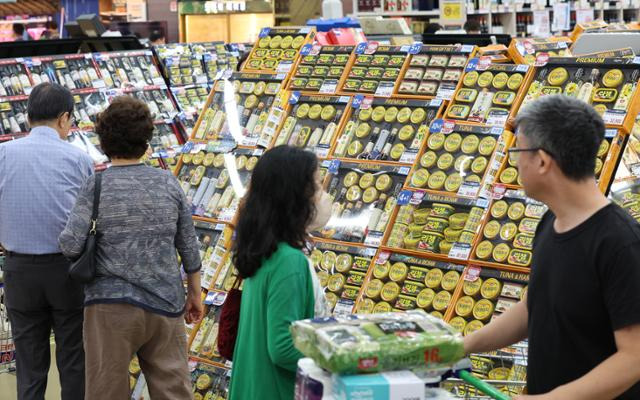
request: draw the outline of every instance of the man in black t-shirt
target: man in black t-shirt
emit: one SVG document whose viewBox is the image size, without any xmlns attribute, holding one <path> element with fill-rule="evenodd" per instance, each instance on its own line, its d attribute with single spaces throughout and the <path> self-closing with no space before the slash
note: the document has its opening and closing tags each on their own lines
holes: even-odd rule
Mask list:
<svg viewBox="0 0 640 400">
<path fill-rule="evenodd" d="M 550 209 L 542 219 L 536 233 L 528 294 L 524 300 L 482 329 L 464 338 L 467 353 L 495 350 L 529 338 L 528 387 L 529 396 L 522 396 L 517 399 L 605 400 L 610 399 L 640 399 L 640 225 L 618 206 L 611 204 L 598 188 L 594 174 L 597 151 L 603 139 L 605 127 L 601 118 L 591 106 L 573 98 L 557 95 L 538 99 L 520 112 L 516 120 L 517 144 L 509 153 L 517 165 L 527 195 L 548 205 Z"/>
</svg>

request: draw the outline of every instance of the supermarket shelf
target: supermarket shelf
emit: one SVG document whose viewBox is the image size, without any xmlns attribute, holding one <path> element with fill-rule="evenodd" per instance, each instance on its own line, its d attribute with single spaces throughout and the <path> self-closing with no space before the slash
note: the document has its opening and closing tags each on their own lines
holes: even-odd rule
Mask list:
<svg viewBox="0 0 640 400">
<path fill-rule="evenodd" d="M 388 16 L 405 16 L 409 17 L 414 16 L 439 16 L 439 10 L 431 10 L 429 11 L 397 11 L 393 12 L 389 11 L 373 12 L 354 12 L 352 16 L 359 17 L 365 17 Z"/>
</svg>

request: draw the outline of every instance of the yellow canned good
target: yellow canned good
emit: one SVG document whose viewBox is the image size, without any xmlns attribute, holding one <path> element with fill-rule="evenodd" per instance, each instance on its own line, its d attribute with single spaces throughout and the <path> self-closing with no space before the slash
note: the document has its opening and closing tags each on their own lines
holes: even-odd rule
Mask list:
<svg viewBox="0 0 640 400">
<path fill-rule="evenodd" d="M 453 318 L 449 321 L 449 325 L 453 327 L 454 329 L 460 333 L 462 333 L 463 332 L 466 325 L 466 321 L 461 317 L 458 316 Z"/>
<path fill-rule="evenodd" d="M 453 242 L 451 242 L 444 240 L 446 241 L 441 241 L 439 244 L 439 252 L 442 254 L 448 255 L 450 252 L 453 246 Z"/>
<path fill-rule="evenodd" d="M 456 242 L 459 238 L 463 230 L 459 229 L 459 230 L 449 227 L 444 230 L 444 232 L 445 240 L 449 242 Z"/>
<path fill-rule="evenodd" d="M 511 75 L 507 83 L 507 87 L 511 90 L 513 91 L 517 91 L 520 87 L 522 83 L 524 78 L 523 75 L 519 74 L 520 73 L 516 73 Z"/>
<path fill-rule="evenodd" d="M 411 123 L 415 124 L 416 125 L 422 123 L 426 118 L 426 112 L 424 109 L 420 108 L 415 108 L 412 112 L 410 119 Z"/>
<path fill-rule="evenodd" d="M 499 296 L 501 292 L 502 286 L 501 282 L 494 278 L 486 279 L 481 288 L 481 294 L 483 298 L 491 300 L 495 299 Z"/>
<path fill-rule="evenodd" d="M 423 289 L 418 295 L 416 299 L 416 305 L 421 308 L 426 309 L 430 307 L 435 296 L 436 295 L 433 289 L 427 288 L 428 289 Z"/>
<path fill-rule="evenodd" d="M 368 284 L 366 288 L 365 295 L 369 298 L 374 299 L 374 300 L 379 298 L 382 291 L 384 285 L 383 281 L 382 281 L 378 279 L 372 279 Z"/>
<path fill-rule="evenodd" d="M 596 156 L 601 158 L 605 156 L 609 150 L 610 146 L 609 142 L 605 139 L 601 142 Z"/>
<path fill-rule="evenodd" d="M 330 309 L 333 310 L 339 299 L 336 293 L 328 292 L 326 292 L 325 295 L 326 301 L 327 299 L 327 303 Z"/>
<path fill-rule="evenodd" d="M 320 284 L 322 287 L 326 287 L 327 285 L 328 280 L 329 276 L 328 272 L 323 270 L 321 270 L 317 272 L 317 274 Z"/>
<path fill-rule="evenodd" d="M 500 368 L 495 368 L 488 373 L 488 375 L 489 379 L 494 380 L 507 380 L 509 377 L 511 369 L 504 367 L 498 367 Z"/>
<path fill-rule="evenodd" d="M 351 186 L 347 191 L 346 197 L 348 201 L 353 202 L 359 201 L 362 195 L 362 190 L 357 186 Z"/>
<path fill-rule="evenodd" d="M 484 237 L 491 240 L 496 238 L 498 235 L 500 231 L 500 224 L 499 222 L 495 220 L 490 220 L 485 226 L 483 231 Z"/>
<path fill-rule="evenodd" d="M 435 311 L 439 311 L 442 312 L 446 310 L 451 300 L 451 293 L 443 290 L 436 294 L 433 300 L 432 304 Z"/>
<path fill-rule="evenodd" d="M 507 260 L 508 256 L 509 256 L 510 248 L 507 244 L 503 243 L 499 243 L 501 244 L 496 245 L 492 253 L 493 259 L 497 262 L 501 263 Z"/>
<path fill-rule="evenodd" d="M 365 204 L 370 204 L 377 200 L 379 195 L 378 191 L 373 187 L 368 187 L 363 193 L 362 199 Z"/>
<path fill-rule="evenodd" d="M 358 119 L 361 121 L 365 122 L 371 119 L 373 111 L 371 108 L 367 108 L 363 109 L 360 109 L 359 113 L 358 114 Z"/>
<path fill-rule="evenodd" d="M 467 171 L 470 167 L 472 163 L 473 157 L 468 155 L 464 155 L 464 154 L 457 157 L 455 162 L 454 165 L 454 169 L 457 171 Z"/>
<path fill-rule="evenodd" d="M 425 283 L 428 288 L 435 289 L 440 287 L 443 277 L 444 276 L 443 271 L 437 268 L 432 268 L 434 269 L 429 270 L 425 279 Z"/>
<path fill-rule="evenodd" d="M 397 300 L 395 304 L 395 307 L 400 310 L 408 310 L 415 309 L 416 301 L 415 297 L 400 295 Z"/>
<path fill-rule="evenodd" d="M 414 266 L 413 265 L 410 269 L 407 279 L 418 282 L 423 282 L 429 270 L 426 268 Z"/>
<path fill-rule="evenodd" d="M 376 263 L 373 270 L 373 276 L 377 279 L 386 279 L 389 273 L 389 272 L 391 265 L 388 261 L 383 264 L 380 264 Z"/>
<path fill-rule="evenodd" d="M 477 85 L 482 88 L 488 88 L 491 84 L 493 80 L 494 76 L 492 72 L 488 71 L 484 71 L 478 78 Z"/>
<path fill-rule="evenodd" d="M 601 159 L 600 158 L 596 158 L 595 163 L 595 174 L 597 177 L 600 173 L 603 167 L 603 163 Z"/>
<path fill-rule="evenodd" d="M 479 75 L 477 71 L 471 71 L 466 73 L 463 79 L 463 82 L 464 86 L 471 87 L 475 85 L 477 83 Z"/>
<path fill-rule="evenodd" d="M 415 131 L 414 127 L 411 125 L 405 125 L 399 130 L 398 134 L 398 138 L 402 141 L 407 141 L 412 139 L 414 135 Z"/>
<path fill-rule="evenodd" d="M 404 281 L 407 277 L 409 271 L 408 267 L 405 263 L 399 262 L 395 262 L 391 267 L 389 271 L 389 278 L 395 282 L 399 282 Z"/>
<path fill-rule="evenodd" d="M 514 247 L 517 249 L 528 250 L 532 250 L 534 237 L 533 235 L 518 233 L 515 238 L 513 242 Z"/>
<path fill-rule="evenodd" d="M 392 106 L 387 109 L 384 116 L 384 121 L 388 123 L 392 123 L 396 121 L 396 118 L 398 114 L 398 110 L 397 108 Z"/>
<path fill-rule="evenodd" d="M 385 192 L 390 189 L 393 182 L 391 178 L 388 174 L 382 174 L 377 178 L 375 186 L 377 190 L 381 192 Z"/>
<path fill-rule="evenodd" d="M 410 108 L 408 107 L 403 107 L 403 108 L 399 110 L 396 118 L 399 123 L 404 124 L 409 121 L 412 112 Z"/>
<path fill-rule="evenodd" d="M 376 304 L 373 310 L 373 313 L 382 313 L 391 312 L 392 310 L 392 308 L 390 304 L 386 302 L 383 301 Z"/>
<path fill-rule="evenodd" d="M 490 241 L 486 240 L 485 240 L 478 244 L 478 245 L 476 249 L 476 257 L 481 260 L 486 260 L 491 256 L 493 249 L 493 245 Z"/>
<path fill-rule="evenodd" d="M 509 168 L 504 169 L 500 175 L 500 182 L 507 184 L 512 184 L 516 181 L 518 177 L 518 170 L 512 167 L 507 167 Z"/>
<path fill-rule="evenodd" d="M 476 296 L 480 291 L 483 281 L 479 276 L 476 280 L 472 281 L 465 280 L 463 286 L 463 291 L 465 295 L 470 296 Z"/>
<path fill-rule="evenodd" d="M 427 217 L 427 223 L 424 228 L 424 232 L 432 232 L 443 233 L 444 231 L 449 225 L 448 219 L 436 217 Z"/>
<path fill-rule="evenodd" d="M 433 151 L 426 151 L 420 159 L 420 165 L 425 168 L 430 168 L 434 166 L 435 165 L 438 158 L 436 153 Z"/>
<path fill-rule="evenodd" d="M 510 220 L 517 221 L 521 219 L 524 215 L 526 207 L 525 206 L 522 202 L 515 202 L 509 206 L 507 214 Z"/>
<path fill-rule="evenodd" d="M 507 202 L 503 200 L 499 200 L 493 204 L 490 211 L 492 216 L 493 217 L 497 219 L 501 219 L 507 214 L 508 208 L 508 204 Z"/>
<path fill-rule="evenodd" d="M 500 238 L 505 241 L 511 241 L 515 236 L 518 231 L 518 228 L 515 223 L 512 222 L 508 222 L 501 227 L 500 232 Z"/>
<path fill-rule="evenodd" d="M 445 171 L 449 169 L 453 164 L 454 162 L 454 158 L 452 154 L 448 153 L 443 153 L 438 159 L 437 163 L 437 167 L 441 170 Z"/>
<path fill-rule="evenodd" d="M 560 86 L 565 83 L 569 76 L 568 72 L 565 68 L 561 67 L 557 67 L 552 70 L 551 71 L 548 76 L 547 79 L 550 85 L 556 86 Z"/>
<path fill-rule="evenodd" d="M 523 218 L 520 223 L 518 230 L 522 233 L 524 233 L 534 235 L 536 231 L 538 225 L 540 221 L 538 219 L 528 218 Z"/>
<path fill-rule="evenodd" d="M 447 176 L 445 172 L 441 171 L 437 171 L 432 174 L 431 175 L 428 180 L 428 187 L 433 190 L 437 190 L 442 189 L 446 180 Z"/>
<path fill-rule="evenodd" d="M 352 300 L 356 300 L 357 297 L 360 290 L 360 287 L 351 285 L 345 285 L 341 297 L 345 299 Z"/>
<path fill-rule="evenodd" d="M 404 247 L 404 248 L 413 250 L 417 249 L 421 239 L 420 237 L 407 236 L 403 239 Z"/>
<path fill-rule="evenodd" d="M 374 184 L 375 178 L 373 174 L 371 173 L 365 173 L 360 177 L 359 181 L 359 185 L 363 190 L 373 186 Z"/>
<path fill-rule="evenodd" d="M 444 149 L 448 152 L 452 153 L 457 151 L 459 150 L 462 143 L 462 137 L 460 134 L 456 133 L 451 133 L 453 134 L 448 135 L 444 142 Z"/>
<path fill-rule="evenodd" d="M 330 276 L 327 283 L 327 288 L 332 292 L 340 292 L 343 288 L 346 282 L 346 279 L 343 274 L 337 273 Z"/>
<path fill-rule="evenodd" d="M 429 178 L 429 173 L 427 169 L 420 168 L 415 171 L 411 179 L 411 186 L 413 187 L 422 188 L 426 186 Z"/>
<path fill-rule="evenodd" d="M 456 287 L 458 283 L 460 278 L 460 274 L 456 271 L 451 270 L 446 273 L 443 277 L 441 283 L 442 288 L 449 291 L 453 291 Z"/>
<path fill-rule="evenodd" d="M 440 150 L 443 146 L 446 139 L 444 134 L 440 133 L 436 133 L 431 135 L 427 141 L 427 145 L 430 150 L 436 151 Z"/>
<path fill-rule="evenodd" d="M 462 152 L 465 154 L 471 154 L 475 153 L 478 149 L 480 143 L 480 139 L 475 135 L 471 134 L 464 138 L 461 145 Z"/>
<path fill-rule="evenodd" d="M 414 222 L 418 225 L 425 225 L 428 219 L 431 215 L 431 209 L 427 208 L 421 208 L 423 209 L 418 209 L 414 211 L 413 216 Z"/>
<path fill-rule="evenodd" d="M 494 311 L 494 304 L 490 300 L 486 299 L 480 299 L 477 303 L 473 309 L 473 314 L 474 318 L 480 321 L 485 321 L 490 319 Z"/>
<path fill-rule="evenodd" d="M 343 180 L 343 186 L 348 188 L 354 185 L 359 181 L 359 177 L 357 173 L 353 171 L 349 171 L 345 176 Z"/>
<path fill-rule="evenodd" d="M 475 301 L 472 297 L 468 296 L 462 296 L 458 301 L 455 307 L 455 311 L 457 315 L 464 318 L 469 317 L 472 313 L 474 309 Z"/>
<path fill-rule="evenodd" d="M 382 301 L 383 300 L 387 302 L 391 302 L 395 300 L 399 295 L 401 290 L 399 285 L 397 283 L 393 282 L 388 282 L 383 286 L 381 294 Z"/>
<path fill-rule="evenodd" d="M 473 232 L 463 230 L 458 240 L 459 243 L 472 245 L 475 235 Z"/>
<path fill-rule="evenodd" d="M 402 294 L 410 296 L 417 296 L 425 287 L 425 285 L 420 282 L 411 281 L 407 280 L 402 288 Z"/>
<path fill-rule="evenodd" d="M 488 164 L 488 160 L 484 157 L 482 156 L 477 156 L 473 161 L 471 165 L 471 170 L 476 174 L 482 174 L 485 170 Z"/>
<path fill-rule="evenodd" d="M 310 107 L 309 111 L 308 116 L 310 119 L 315 120 L 319 119 L 322 113 L 323 107 L 319 104 L 315 104 Z"/>
<path fill-rule="evenodd" d="M 371 132 L 371 128 L 369 124 L 365 122 L 361 122 L 356 129 L 355 134 L 356 137 L 360 139 L 366 138 L 370 133 Z"/>
<path fill-rule="evenodd" d="M 467 324 L 464 330 L 463 335 L 466 336 L 484 327 L 484 325 L 481 321 L 475 320 L 473 320 Z"/>
<path fill-rule="evenodd" d="M 461 185 L 462 185 L 463 179 L 459 173 L 455 172 L 451 174 L 450 174 L 445 181 L 445 190 L 449 192 L 457 192 Z"/>
<path fill-rule="evenodd" d="M 310 257 L 311 261 L 314 266 L 321 266 L 322 256 L 322 251 L 318 250 L 320 249 L 315 249 L 311 252 Z"/>
<path fill-rule="evenodd" d="M 402 156 L 404 153 L 406 148 L 404 144 L 402 143 L 396 143 L 392 148 L 390 152 L 390 158 L 395 161 L 399 160 Z"/>
<path fill-rule="evenodd" d="M 496 89 L 501 90 L 506 87 L 509 77 L 506 73 L 502 72 L 501 72 L 497 74 L 496 74 L 494 78 L 493 77 L 492 86 Z"/>
<path fill-rule="evenodd" d="M 441 320 L 445 319 L 444 318 L 444 316 L 441 312 L 437 311 L 432 311 L 430 314 L 435 317 Z"/>
<path fill-rule="evenodd" d="M 454 214 L 455 210 L 455 209 L 452 205 L 441 203 L 433 203 L 430 215 L 431 217 L 435 217 L 448 218 Z"/>
<path fill-rule="evenodd" d="M 372 115 L 371 117 L 374 122 L 378 122 L 378 123 L 383 121 L 385 116 L 386 110 L 383 106 L 378 106 L 373 109 Z"/>
<path fill-rule="evenodd" d="M 337 271 L 342 273 L 346 273 L 347 272 L 352 268 L 353 262 L 353 257 L 349 254 L 344 253 L 346 254 L 341 254 L 335 258 L 335 266 Z"/>
<path fill-rule="evenodd" d="M 332 251 L 325 251 L 323 254 L 321 262 L 321 266 L 324 270 L 331 271 L 332 271 L 336 263 L 337 258 L 336 254 Z"/>
<path fill-rule="evenodd" d="M 481 155 L 486 156 L 488 156 L 492 154 L 497 144 L 497 140 L 493 137 L 489 136 L 485 136 L 480 142 L 478 147 L 478 151 Z"/>
<path fill-rule="evenodd" d="M 375 302 L 371 299 L 367 298 L 368 299 L 363 299 L 360 303 L 358 307 L 358 311 L 356 311 L 360 314 L 369 314 L 373 312 L 375 306 Z"/>
<path fill-rule="evenodd" d="M 527 267 L 531 264 L 532 254 L 529 250 L 512 249 L 509 255 L 508 262 L 513 265 Z"/>
<path fill-rule="evenodd" d="M 432 252 L 438 252 L 440 242 L 445 238 L 442 234 L 435 232 L 423 232 L 420 243 L 423 247 L 424 250 Z"/>
<path fill-rule="evenodd" d="M 322 108 L 321 117 L 322 120 L 326 121 L 330 121 L 335 117 L 336 113 L 336 109 L 334 106 L 330 105 L 326 105 L 326 106 Z"/>
<path fill-rule="evenodd" d="M 457 213 L 449 216 L 449 220 L 450 228 L 455 230 L 459 230 L 463 229 L 466 222 L 468 218 L 468 214 L 466 213 Z"/>
<path fill-rule="evenodd" d="M 622 84 L 624 77 L 624 73 L 619 69 L 611 69 L 605 73 L 602 79 L 604 86 L 608 88 L 614 88 Z"/>
</svg>

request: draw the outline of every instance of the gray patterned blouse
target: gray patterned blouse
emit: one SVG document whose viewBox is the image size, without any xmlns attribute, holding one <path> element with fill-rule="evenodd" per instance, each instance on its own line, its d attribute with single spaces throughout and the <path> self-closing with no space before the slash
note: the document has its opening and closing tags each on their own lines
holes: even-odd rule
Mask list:
<svg viewBox="0 0 640 400">
<path fill-rule="evenodd" d="M 191 208 L 176 179 L 168 172 L 139 164 L 130 166 L 114 166 L 103 172 L 97 228 L 97 278 L 85 287 L 85 305 L 100 303 L 128 303 L 162 315 L 177 316 L 182 314 L 185 304 L 185 292 L 179 268 L 176 250 L 180 255 L 186 273 L 198 272 L 201 266 L 198 242 L 191 217 Z M 95 179 L 91 176 L 82 188 L 65 228 L 59 238 L 61 250 L 68 257 L 74 259 L 82 253 L 89 229 L 92 210 Z"/>
</svg>

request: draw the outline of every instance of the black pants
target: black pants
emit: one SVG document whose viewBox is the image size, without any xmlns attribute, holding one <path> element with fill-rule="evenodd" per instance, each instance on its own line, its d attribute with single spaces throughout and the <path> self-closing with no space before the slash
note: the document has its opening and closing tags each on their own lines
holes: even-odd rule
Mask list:
<svg viewBox="0 0 640 400">
<path fill-rule="evenodd" d="M 50 336 L 53 328 L 56 345 L 56 360 L 60 378 L 62 400 L 84 400 L 84 355 L 82 331 L 84 294 L 82 286 L 68 278 L 69 262 L 61 255 L 33 256 L 7 255 L 4 269 L 5 299 L 16 349 L 17 386 L 18 400 L 44 400 L 50 361 Z"/>
</svg>

